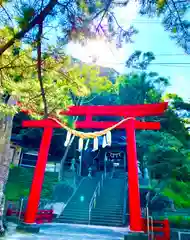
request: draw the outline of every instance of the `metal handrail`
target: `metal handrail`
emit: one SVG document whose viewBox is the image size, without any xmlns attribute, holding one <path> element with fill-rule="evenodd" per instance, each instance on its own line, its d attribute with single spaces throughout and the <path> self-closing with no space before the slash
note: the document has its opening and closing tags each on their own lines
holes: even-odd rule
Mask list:
<svg viewBox="0 0 190 240">
<path fill-rule="evenodd" d="M 107 177 L 103 175 L 105 174 L 102 174 L 101 179 L 98 183 L 96 188 L 94 192 L 90 202 L 89 205 L 89 217 L 88 224 L 90 224 L 91 218 L 91 213 L 93 208 L 95 208 L 96 204 L 97 196 L 101 195 L 100 194 L 101 187 L 103 187 L 104 181 L 104 179 Z"/>
<path fill-rule="evenodd" d="M 21 216 L 23 208 L 24 199 L 22 197 L 20 204 L 18 216 L 18 225 L 21 220 Z"/>
<path fill-rule="evenodd" d="M 83 182 L 86 178 L 85 177 L 81 179 L 77 187 L 73 192 L 65 204 L 62 208 L 62 210 L 60 214 L 58 214 L 56 218 L 59 218 L 61 214 L 62 214 L 66 207 L 72 199 L 76 193 Z"/>
<path fill-rule="evenodd" d="M 152 216 L 151 216 L 149 216 L 150 220 L 151 228 L 151 240 L 154 240 L 154 226 L 153 223 L 154 225 L 153 218 Z"/>
<path fill-rule="evenodd" d="M 148 239 L 149 239 L 151 235 L 151 240 L 155 239 L 154 238 L 154 230 L 153 221 L 153 217 L 149 215 L 149 210 L 147 206 L 146 209 L 146 213 L 147 221 L 147 225 Z M 150 229 L 150 225 L 151 223 L 151 227 Z"/>
</svg>

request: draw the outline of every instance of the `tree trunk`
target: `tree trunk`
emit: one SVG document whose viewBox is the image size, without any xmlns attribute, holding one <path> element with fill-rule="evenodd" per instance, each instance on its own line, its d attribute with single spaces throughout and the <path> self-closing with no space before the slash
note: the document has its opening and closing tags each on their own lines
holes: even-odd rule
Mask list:
<svg viewBox="0 0 190 240">
<path fill-rule="evenodd" d="M 59 181 L 63 181 L 64 177 L 64 166 L 66 158 L 67 158 L 68 152 L 72 143 L 73 143 L 75 137 L 74 134 L 71 138 L 69 143 L 65 150 L 64 154 L 61 160 L 60 164 L 59 177 L 58 176 L 59 180 Z"/>
<path fill-rule="evenodd" d="M 39 25 L 38 31 L 37 42 L 37 66 L 38 76 L 38 80 L 40 84 L 40 86 L 41 94 L 44 106 L 44 118 L 47 118 L 48 116 L 48 108 L 47 103 L 46 96 L 43 84 L 42 71 L 42 56 L 41 45 L 42 45 L 41 41 L 43 30 L 43 23 L 42 21 Z"/>
<path fill-rule="evenodd" d="M 60 168 L 59 173 L 58 180 L 61 181 L 64 179 L 64 167 L 65 161 L 67 157 L 69 149 L 70 149 L 70 147 L 72 144 L 74 140 L 75 136 L 73 135 L 71 138 L 69 143 L 65 150 L 65 151 L 60 163 Z M 82 100 L 80 103 L 80 101 L 74 105 L 78 106 L 84 102 Z M 75 118 L 74 116 L 74 121 L 77 121 L 78 120 L 78 116 L 76 116 Z"/>
<path fill-rule="evenodd" d="M 2 235 L 5 231 L 4 227 L 3 226 L 3 219 L 4 207 L 5 199 L 4 192 L 8 177 L 9 173 L 9 168 L 11 161 L 10 152 L 11 154 L 10 147 L 10 140 L 12 131 L 13 117 L 11 116 L 7 116 L 9 117 L 4 117 L 0 122 L 0 234 Z M 12 105 L 14 105 L 16 102 L 10 97 L 7 104 Z"/>
</svg>

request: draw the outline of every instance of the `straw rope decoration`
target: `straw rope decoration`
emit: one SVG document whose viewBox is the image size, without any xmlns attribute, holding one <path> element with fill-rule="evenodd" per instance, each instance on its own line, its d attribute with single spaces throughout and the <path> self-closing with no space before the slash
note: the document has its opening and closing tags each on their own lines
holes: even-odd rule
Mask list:
<svg viewBox="0 0 190 240">
<path fill-rule="evenodd" d="M 132 117 L 129 117 L 122 120 L 116 124 L 115 124 L 112 126 L 106 129 L 99 131 L 86 133 L 69 128 L 69 127 L 62 123 L 58 120 L 54 118 L 50 117 L 48 119 L 52 120 L 59 124 L 60 126 L 66 130 L 71 134 L 76 136 L 77 137 L 84 139 L 89 139 L 89 138 L 93 139 L 107 134 L 107 133 L 121 125 L 123 123 L 129 120 L 134 119 L 136 118 Z"/>
</svg>

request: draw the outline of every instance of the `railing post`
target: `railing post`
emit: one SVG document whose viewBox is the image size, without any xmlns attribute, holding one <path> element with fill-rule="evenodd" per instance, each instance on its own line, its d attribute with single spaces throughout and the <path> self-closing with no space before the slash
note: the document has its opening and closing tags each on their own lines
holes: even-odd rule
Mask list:
<svg viewBox="0 0 190 240">
<path fill-rule="evenodd" d="M 150 216 L 151 228 L 151 240 L 154 240 L 154 226 L 153 217 Z"/>
<path fill-rule="evenodd" d="M 149 211 L 147 206 L 146 211 L 147 224 L 147 228 L 148 238 L 149 239 L 150 230 L 149 227 Z"/>
<path fill-rule="evenodd" d="M 21 216 L 23 205 L 23 201 L 24 201 L 22 197 L 19 210 L 18 219 L 18 224 L 20 222 Z"/>
</svg>

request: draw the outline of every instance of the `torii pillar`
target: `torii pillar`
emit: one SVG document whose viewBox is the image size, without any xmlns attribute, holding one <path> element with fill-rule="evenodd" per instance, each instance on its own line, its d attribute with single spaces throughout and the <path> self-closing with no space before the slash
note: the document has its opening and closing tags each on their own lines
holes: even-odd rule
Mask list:
<svg viewBox="0 0 190 240">
<path fill-rule="evenodd" d="M 160 122 L 142 122 L 134 119 L 136 117 L 153 116 L 162 115 L 167 108 L 168 103 L 159 103 L 157 104 L 150 104 L 127 106 L 76 106 L 70 107 L 68 111 L 63 111 L 62 115 L 78 116 L 85 115 L 86 119 L 83 121 L 76 121 L 76 128 L 87 129 L 105 129 L 116 124 L 116 122 L 103 122 L 93 121 L 92 116 L 110 116 L 131 117 L 131 119 L 123 123 L 116 128 L 120 129 L 125 129 L 127 134 L 126 147 L 128 166 L 129 209 L 130 219 L 130 230 L 134 232 L 143 232 L 140 202 L 140 198 L 138 174 L 135 131 L 137 129 L 156 130 L 160 129 Z M 53 131 L 53 128 L 61 128 L 61 126 L 55 121 L 48 119 L 42 120 L 35 120 L 23 121 L 23 127 L 44 128 L 44 130 L 40 147 L 36 166 L 33 179 L 29 197 L 25 215 L 24 218 L 24 224 L 21 228 L 27 231 L 33 231 L 33 227 L 36 232 L 40 230 L 35 224 L 36 218 L 44 176 L 47 159 Z"/>
</svg>

